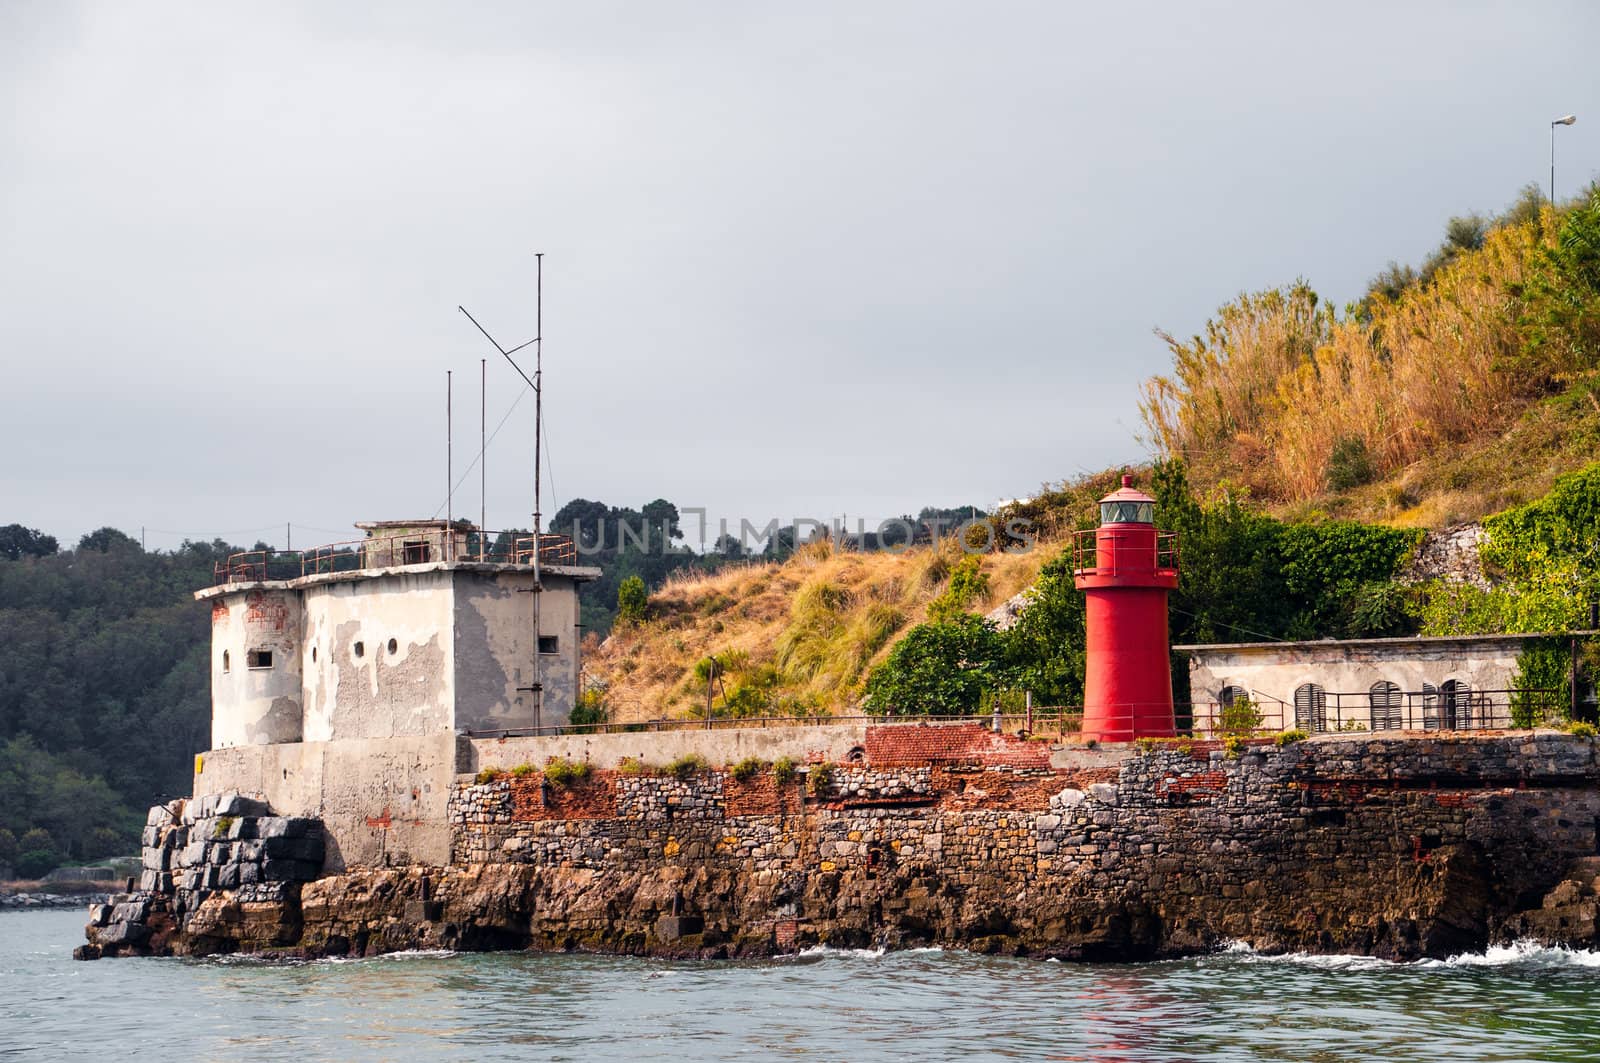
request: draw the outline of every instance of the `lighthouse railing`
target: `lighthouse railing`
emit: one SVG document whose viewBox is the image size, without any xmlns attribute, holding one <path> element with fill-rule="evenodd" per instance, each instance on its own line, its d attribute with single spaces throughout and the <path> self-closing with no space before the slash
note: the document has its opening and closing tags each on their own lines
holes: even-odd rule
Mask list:
<svg viewBox="0 0 1600 1063">
<path fill-rule="evenodd" d="M 1075 576 L 1113 576 L 1125 573 L 1139 573 L 1153 571 L 1178 571 L 1180 559 L 1179 534 L 1175 531 L 1157 531 L 1150 550 L 1133 549 L 1125 542 L 1119 543 L 1112 562 L 1102 567 L 1097 546 L 1099 528 L 1076 530 L 1072 536 L 1073 564 Z"/>
</svg>

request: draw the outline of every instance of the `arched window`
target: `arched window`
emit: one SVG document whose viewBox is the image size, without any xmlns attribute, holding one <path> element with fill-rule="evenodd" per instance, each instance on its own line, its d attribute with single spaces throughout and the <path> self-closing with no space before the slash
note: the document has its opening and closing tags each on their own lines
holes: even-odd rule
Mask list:
<svg viewBox="0 0 1600 1063">
<path fill-rule="evenodd" d="M 1372 730 L 1396 730 L 1403 727 L 1402 698 L 1400 687 L 1392 681 L 1380 680 L 1372 685 L 1369 690 L 1370 710 L 1370 725 Z"/>
<path fill-rule="evenodd" d="M 1311 733 L 1327 731 L 1326 690 L 1318 684 L 1308 683 L 1300 686 L 1294 692 L 1295 723 L 1297 728 Z"/>
<path fill-rule="evenodd" d="M 1471 697 L 1470 684 L 1464 681 L 1448 680 L 1440 688 L 1440 705 L 1443 727 L 1448 730 L 1467 729 L 1472 726 Z"/>
<path fill-rule="evenodd" d="M 225 649 L 222 654 L 222 670 L 225 674 L 231 672 L 231 667 L 230 652 Z"/>
<path fill-rule="evenodd" d="M 1438 730 L 1440 726 L 1438 689 L 1434 685 L 1425 682 L 1422 687 L 1423 711 L 1423 724 L 1424 730 Z"/>
<path fill-rule="evenodd" d="M 1227 685 L 1222 688 L 1217 697 L 1220 708 L 1230 708 L 1239 702 L 1249 700 L 1249 694 L 1243 687 L 1236 685 Z"/>
</svg>

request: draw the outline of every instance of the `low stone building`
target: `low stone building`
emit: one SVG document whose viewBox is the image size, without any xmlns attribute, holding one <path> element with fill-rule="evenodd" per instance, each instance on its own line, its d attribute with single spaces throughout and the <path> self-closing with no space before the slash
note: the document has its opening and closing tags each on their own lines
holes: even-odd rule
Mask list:
<svg viewBox="0 0 1600 1063">
<path fill-rule="evenodd" d="M 1525 706 L 1542 716 L 1565 708 L 1557 691 L 1515 691 L 1519 657 L 1530 642 L 1548 635 L 1509 635 L 1387 638 L 1174 646 L 1190 658 L 1190 686 L 1197 730 L 1210 732 L 1228 708 L 1248 700 L 1262 717 L 1261 727 L 1298 728 L 1312 733 L 1343 730 L 1461 730 L 1512 726 L 1514 708 Z"/>
</svg>

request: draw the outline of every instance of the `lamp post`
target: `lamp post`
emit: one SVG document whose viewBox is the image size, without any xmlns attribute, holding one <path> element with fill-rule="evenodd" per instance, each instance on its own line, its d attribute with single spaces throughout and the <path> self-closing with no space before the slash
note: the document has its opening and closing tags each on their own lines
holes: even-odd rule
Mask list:
<svg viewBox="0 0 1600 1063">
<path fill-rule="evenodd" d="M 1551 122 L 1550 194 L 1551 204 L 1555 206 L 1555 130 L 1558 125 L 1571 126 L 1576 122 L 1576 115 L 1568 114 Z"/>
</svg>

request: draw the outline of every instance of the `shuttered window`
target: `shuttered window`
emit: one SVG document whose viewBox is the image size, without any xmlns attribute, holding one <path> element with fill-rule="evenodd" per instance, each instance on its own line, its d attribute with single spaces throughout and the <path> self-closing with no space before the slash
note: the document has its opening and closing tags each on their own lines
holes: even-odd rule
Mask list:
<svg viewBox="0 0 1600 1063">
<path fill-rule="evenodd" d="M 1372 685 L 1369 692 L 1370 706 L 1370 726 L 1373 731 L 1401 729 L 1404 725 L 1402 707 L 1402 697 L 1400 687 L 1393 682 L 1381 680 Z"/>
<path fill-rule="evenodd" d="M 1326 692 L 1322 686 L 1314 683 L 1307 683 L 1297 688 L 1294 693 L 1295 727 L 1313 733 L 1327 731 Z"/>
</svg>

